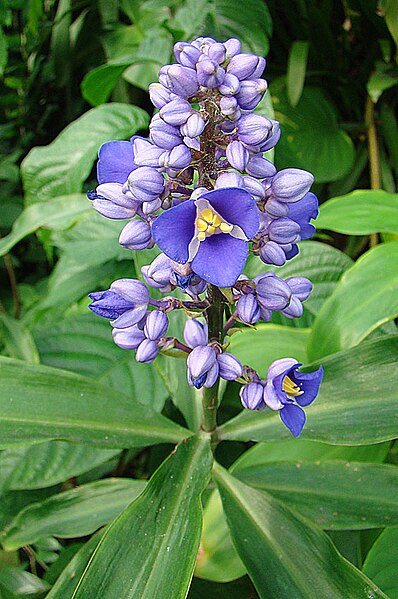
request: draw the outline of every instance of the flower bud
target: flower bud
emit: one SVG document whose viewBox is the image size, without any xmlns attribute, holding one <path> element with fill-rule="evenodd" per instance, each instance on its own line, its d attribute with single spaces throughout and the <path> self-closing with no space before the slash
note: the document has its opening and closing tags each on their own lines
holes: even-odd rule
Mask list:
<svg viewBox="0 0 398 599">
<path fill-rule="evenodd" d="M 168 319 L 165 313 L 158 310 L 153 310 L 147 316 L 144 328 L 144 333 L 147 338 L 153 341 L 157 340 L 165 335 L 168 327 Z"/>
<path fill-rule="evenodd" d="M 240 53 L 241 47 L 241 41 L 235 38 L 231 38 L 224 42 L 224 46 L 226 50 L 226 58 L 229 59 L 236 55 Z"/>
<path fill-rule="evenodd" d="M 225 172 L 218 176 L 215 185 L 215 189 L 222 188 L 237 187 L 241 188 L 244 187 L 244 178 L 237 173 L 231 172 Z"/>
<path fill-rule="evenodd" d="M 304 301 L 308 298 L 312 290 L 312 284 L 310 280 L 304 277 L 288 277 L 285 281 L 289 286 L 292 292 L 299 300 Z"/>
<path fill-rule="evenodd" d="M 250 175 L 257 178 L 261 179 L 275 176 L 276 169 L 273 163 L 259 155 L 253 155 L 248 162 L 246 166 L 246 172 Z"/>
<path fill-rule="evenodd" d="M 163 193 L 164 185 L 164 178 L 158 171 L 150 167 L 139 167 L 129 175 L 128 184 L 130 190 L 136 200 L 143 202 L 150 202 Z"/>
<path fill-rule="evenodd" d="M 208 58 L 204 56 L 199 61 L 196 68 L 198 81 L 201 86 L 211 89 L 215 88 L 222 84 L 225 78 L 225 72 L 223 68 L 215 61 Z"/>
<path fill-rule="evenodd" d="M 137 348 L 136 357 L 137 362 L 148 364 L 153 362 L 159 353 L 159 349 L 156 343 L 152 340 L 148 339 L 144 339 Z"/>
<path fill-rule="evenodd" d="M 183 139 L 184 144 L 189 148 L 195 150 L 199 151 L 200 149 L 200 141 L 195 138 L 184 136 Z"/>
<path fill-rule="evenodd" d="M 119 237 L 119 242 L 122 246 L 131 250 L 140 250 L 152 247 L 154 243 L 151 236 L 151 229 L 148 223 L 140 219 L 136 219 L 129 222 L 122 230 Z"/>
<path fill-rule="evenodd" d="M 184 42 L 177 42 L 174 46 L 174 54 L 177 61 L 183 66 L 195 69 L 197 61 L 201 55 L 200 49 L 191 44 Z"/>
<path fill-rule="evenodd" d="M 247 324 L 253 324 L 259 320 L 260 316 L 260 309 L 258 305 L 257 301 L 253 294 L 247 294 L 240 297 L 236 305 L 236 313 L 241 321 Z"/>
<path fill-rule="evenodd" d="M 268 235 L 270 240 L 282 245 L 294 243 L 300 239 L 300 225 L 294 221 L 286 217 L 282 217 L 272 221 L 267 230 Z"/>
<path fill-rule="evenodd" d="M 165 152 L 162 156 L 160 160 L 159 165 L 167 168 L 171 168 L 179 170 L 189 166 L 192 157 L 189 148 L 185 144 L 181 144 L 170 150 Z"/>
<path fill-rule="evenodd" d="M 261 182 L 249 176 L 245 176 L 243 179 L 243 186 L 252 196 L 257 202 L 265 197 L 265 189 Z"/>
<path fill-rule="evenodd" d="M 273 198 L 267 200 L 265 207 L 265 211 L 271 218 L 275 219 L 283 217 L 287 217 L 289 213 L 289 204 L 283 203 Z"/>
<path fill-rule="evenodd" d="M 234 97 L 230 96 L 225 96 L 220 99 L 220 104 L 219 102 L 221 113 L 226 116 L 230 116 L 233 115 L 236 111 L 238 107 L 238 105 L 237 101 Z"/>
<path fill-rule="evenodd" d="M 215 43 L 210 46 L 208 50 L 208 55 L 211 60 L 216 62 L 219 64 L 223 63 L 226 57 L 226 49 L 223 43 Z"/>
<path fill-rule="evenodd" d="M 164 292 L 168 292 L 172 290 L 172 286 L 170 284 L 170 277 L 172 273 L 172 269 L 170 263 L 170 259 L 162 253 L 154 259 L 150 265 L 144 266 L 140 269 L 146 282 L 151 286 L 159 289 Z"/>
<path fill-rule="evenodd" d="M 112 219 L 124 219 L 134 217 L 140 204 L 128 194 L 123 193 L 121 184 L 117 183 L 106 183 L 98 186 L 95 192 L 93 191 L 88 192 L 87 196 L 92 201 L 92 205 L 95 210 L 102 215 Z"/>
<path fill-rule="evenodd" d="M 266 63 L 265 58 L 251 54 L 241 53 L 243 54 L 238 54 L 232 57 L 227 67 L 227 72 L 235 75 L 240 80 L 255 79 L 261 76 L 265 68 Z"/>
<path fill-rule="evenodd" d="M 182 143 L 182 137 L 178 128 L 168 124 L 160 118 L 159 113 L 153 117 L 149 127 L 151 140 L 158 146 L 165 149 L 170 149 Z"/>
<path fill-rule="evenodd" d="M 163 78 L 162 79 L 162 83 L 172 92 L 182 98 L 186 99 L 196 94 L 199 88 L 198 79 L 195 69 L 177 64 L 167 65 L 161 69 Z"/>
<path fill-rule="evenodd" d="M 265 407 L 263 401 L 263 386 L 259 383 L 255 382 L 251 382 L 243 386 L 240 390 L 240 397 L 242 405 L 246 408 L 251 410 L 262 409 Z"/>
<path fill-rule="evenodd" d="M 292 296 L 288 305 L 288 306 L 281 311 L 283 315 L 287 316 L 289 318 L 296 318 L 300 317 L 303 313 L 303 307 L 301 302 L 298 298 L 293 295 Z"/>
<path fill-rule="evenodd" d="M 259 146 L 266 141 L 272 129 L 272 124 L 270 120 L 258 114 L 248 114 L 241 117 L 238 124 L 238 131 L 240 140 L 244 143 L 250 146 Z"/>
<path fill-rule="evenodd" d="M 198 346 L 206 346 L 208 342 L 208 328 L 207 323 L 202 324 L 196 318 L 191 318 L 186 321 L 184 329 L 184 339 L 186 343 L 190 348 L 194 348 Z"/>
<path fill-rule="evenodd" d="M 254 279 L 256 285 L 257 299 L 261 306 L 269 310 L 275 311 L 284 309 L 288 304 L 292 294 L 289 286 L 281 279 L 271 273 L 265 273 L 264 275 L 260 275 Z"/>
<path fill-rule="evenodd" d="M 197 112 L 190 115 L 186 122 L 180 127 L 180 131 L 182 135 L 190 138 L 194 138 L 199 135 L 203 132 L 205 126 L 205 122 L 201 115 Z"/>
<path fill-rule="evenodd" d="M 143 202 L 141 206 L 141 209 L 144 215 L 150 215 L 156 213 L 160 208 L 162 204 L 162 200 L 160 198 L 156 198 L 156 199 L 149 202 Z"/>
<path fill-rule="evenodd" d="M 267 89 L 267 82 L 263 79 L 254 79 L 250 80 L 246 80 L 241 82 L 240 89 L 236 97 L 239 104 L 242 109 L 247 110 L 253 110 L 259 103 L 262 99 Z"/>
<path fill-rule="evenodd" d="M 301 169 L 290 168 L 279 171 L 272 180 L 271 189 L 274 196 L 281 202 L 296 202 L 304 197 L 304 196 L 309 190 L 314 180 L 313 174 Z"/>
<path fill-rule="evenodd" d="M 145 147 L 140 145 L 138 150 L 135 155 L 135 158 L 137 166 L 145 166 L 149 167 L 158 168 L 160 158 L 165 151 L 166 150 L 149 142 Z"/>
<path fill-rule="evenodd" d="M 271 120 L 272 126 L 268 136 L 266 140 L 260 145 L 259 151 L 264 152 L 268 151 L 275 146 L 278 142 L 281 134 L 279 121 Z"/>
<path fill-rule="evenodd" d="M 160 83 L 156 82 L 149 85 L 149 92 L 150 98 L 152 103 L 156 108 L 161 109 L 166 103 L 170 102 L 171 96 L 171 92 Z"/>
<path fill-rule="evenodd" d="M 229 143 L 226 149 L 226 156 L 231 166 L 237 170 L 244 171 L 247 164 L 250 158 L 249 153 L 240 141 L 234 141 Z"/>
<path fill-rule="evenodd" d="M 112 320 L 111 324 L 117 328 L 125 328 L 139 322 L 145 316 L 150 297 L 149 292 L 143 282 L 132 279 L 121 279 L 112 283 L 109 290 L 91 293 L 89 296 L 93 301 L 88 307 L 94 312 L 99 315 Z"/>
<path fill-rule="evenodd" d="M 199 389 L 203 386 L 210 387 L 215 383 L 218 377 L 219 370 L 216 355 L 216 353 L 212 347 L 200 345 L 194 348 L 189 355 L 187 360 L 188 374 L 188 380 L 189 384 L 194 386 Z"/>
<path fill-rule="evenodd" d="M 240 85 L 241 85 L 239 80 L 236 76 L 231 73 L 227 72 L 224 79 L 223 84 L 219 85 L 218 89 L 221 94 L 225 96 L 232 96 L 238 93 L 240 89 Z"/>
<path fill-rule="evenodd" d="M 116 345 L 117 345 L 123 349 L 128 350 L 136 349 L 145 338 L 144 332 L 136 324 L 131 326 L 130 326 L 123 329 L 113 328 L 112 333 L 113 339 Z"/>
<path fill-rule="evenodd" d="M 272 241 L 267 241 L 261 248 L 259 254 L 260 258 L 264 263 L 268 264 L 272 264 L 278 266 L 282 266 L 286 261 L 286 257 L 284 252 L 282 248 L 276 243 Z"/>
<path fill-rule="evenodd" d="M 223 379 L 228 380 L 235 380 L 243 375 L 243 367 L 240 361 L 233 354 L 229 353 L 223 353 L 217 355 L 217 360 L 219 368 L 219 374 Z"/>
<path fill-rule="evenodd" d="M 176 98 L 162 107 L 159 112 L 160 117 L 167 123 L 173 126 L 178 126 L 184 124 L 192 112 L 192 108 L 190 104 L 185 100 L 181 98 Z"/>
</svg>

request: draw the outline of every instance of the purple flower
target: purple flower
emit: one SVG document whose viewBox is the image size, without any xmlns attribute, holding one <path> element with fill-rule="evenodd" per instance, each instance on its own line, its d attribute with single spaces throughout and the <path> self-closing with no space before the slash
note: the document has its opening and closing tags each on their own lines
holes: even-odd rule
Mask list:
<svg viewBox="0 0 398 599">
<path fill-rule="evenodd" d="M 310 222 L 311 219 L 316 219 L 318 215 L 318 198 L 311 192 L 309 192 L 300 200 L 296 202 L 288 204 L 288 215 L 290 219 L 298 223 L 300 227 L 300 239 L 303 240 L 309 239 L 315 233 L 315 227 Z"/>
<path fill-rule="evenodd" d="M 95 192 L 90 190 L 87 194 L 88 198 L 92 201 L 92 205 L 95 210 L 102 215 L 112 219 L 122 219 L 131 218 L 135 216 L 140 205 L 138 201 L 133 198 L 131 194 L 123 192 L 123 185 L 119 183 L 105 183 L 98 186 Z"/>
<path fill-rule="evenodd" d="M 153 246 L 153 241 L 151 235 L 151 230 L 150 226 L 147 222 L 140 219 L 136 219 L 129 222 L 122 230 L 119 237 L 119 243 L 124 247 L 133 250 L 140 250 L 150 248 Z"/>
<path fill-rule="evenodd" d="M 219 375 L 219 368 L 215 350 L 210 346 L 197 345 L 190 353 L 187 359 L 187 365 L 188 369 L 187 373 L 188 379 L 188 383 L 198 389 L 204 386 L 208 388 L 212 387 L 215 383 Z"/>
<path fill-rule="evenodd" d="M 133 279 L 121 279 L 112 283 L 109 290 L 90 293 L 89 297 L 93 300 L 89 307 L 92 311 L 101 316 L 111 319 L 112 326 L 119 328 L 126 328 L 139 322 L 145 315 L 150 299 L 149 292 L 144 283 Z"/>
<path fill-rule="evenodd" d="M 117 345 L 123 349 L 128 350 L 137 349 L 137 348 L 145 338 L 144 331 L 140 328 L 138 324 L 135 324 L 128 327 L 121 329 L 113 328 L 112 333 L 113 339 L 116 345 Z"/>
<path fill-rule="evenodd" d="M 243 367 L 240 361 L 233 354 L 226 352 L 217 355 L 217 360 L 219 368 L 219 375 L 225 380 L 235 380 L 243 375 Z"/>
<path fill-rule="evenodd" d="M 285 358 L 273 362 L 270 366 L 268 370 L 266 383 L 264 389 L 263 401 L 269 407 L 274 410 L 280 410 L 280 416 L 282 421 L 295 437 L 299 436 L 302 430 L 306 420 L 305 412 L 302 408 L 311 404 L 315 399 L 318 394 L 320 385 L 323 377 L 323 369 L 321 365 L 318 370 L 308 373 L 302 373 L 297 370 L 302 365 L 294 359 L 290 358 Z"/>
<path fill-rule="evenodd" d="M 137 136 L 133 136 L 130 141 L 112 141 L 102 144 L 98 152 L 97 173 L 97 177 L 99 184 L 108 183 L 125 183 L 130 173 L 137 167 L 134 161 L 134 156 L 133 143 Z"/>
<path fill-rule="evenodd" d="M 263 395 L 264 389 L 262 384 L 258 382 L 251 382 L 246 385 L 242 386 L 240 392 L 240 396 L 242 405 L 247 409 L 254 410 L 261 410 L 265 408 L 265 405 L 263 399 Z"/>
<path fill-rule="evenodd" d="M 152 227 L 153 238 L 162 251 L 174 261 L 183 264 L 191 262 L 193 271 L 206 281 L 221 287 L 231 287 L 243 270 L 248 254 L 248 241 L 257 233 L 259 226 L 258 210 L 255 202 L 247 191 L 237 188 L 223 188 L 207 192 L 195 200 L 188 200 L 168 210 L 157 217 Z"/>
<path fill-rule="evenodd" d="M 186 321 L 184 329 L 184 338 L 186 343 L 190 348 L 194 348 L 201 345 L 206 346 L 208 342 L 208 327 L 206 322 L 202 324 L 201 322 L 194 318 L 191 318 Z"/>
</svg>

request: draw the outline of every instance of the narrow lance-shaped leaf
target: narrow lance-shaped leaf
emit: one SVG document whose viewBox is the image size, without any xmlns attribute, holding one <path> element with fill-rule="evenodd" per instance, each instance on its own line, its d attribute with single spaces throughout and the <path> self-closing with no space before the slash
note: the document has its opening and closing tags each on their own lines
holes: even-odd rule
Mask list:
<svg viewBox="0 0 398 599">
<path fill-rule="evenodd" d="M 385 593 L 387 593 L 390 599 L 398 599 L 398 528 L 387 528 L 381 534 L 370 549 L 363 566 L 363 572 L 374 580 Z"/>
<path fill-rule="evenodd" d="M 0 361 L 0 429 L 1 447 L 6 447 L 11 444 L 33 443 L 53 439 L 64 439 L 80 443 L 90 444 L 106 448 L 121 448 L 152 444 L 160 442 L 176 442 L 190 435 L 189 431 L 174 423 L 138 401 L 112 389 L 98 384 L 89 379 L 63 370 L 40 366 L 34 366 L 3 357 Z"/>
<path fill-rule="evenodd" d="M 268 494 L 249 487 L 228 474 L 225 470 L 218 466 L 213 470 L 219 488 L 232 537 L 239 554 L 246 567 L 261 599 L 279 599 L 283 597 L 293 597 L 297 599 L 318 599 L 322 597 L 366 599 L 370 597 L 387 598 L 374 584 L 338 553 L 328 536 L 308 520 L 292 511 Z"/>
<path fill-rule="evenodd" d="M 178 446 L 177 450 L 162 465 L 153 476 L 146 489 L 136 501 L 132 503 L 110 527 L 99 544 L 73 596 L 74 599 L 96 599 L 103 596 L 116 597 L 139 597 L 143 599 L 177 599 L 186 597 L 192 575 L 199 544 L 202 521 L 201 495 L 209 478 L 211 466 L 210 439 L 206 437 L 193 437 Z"/>
</svg>

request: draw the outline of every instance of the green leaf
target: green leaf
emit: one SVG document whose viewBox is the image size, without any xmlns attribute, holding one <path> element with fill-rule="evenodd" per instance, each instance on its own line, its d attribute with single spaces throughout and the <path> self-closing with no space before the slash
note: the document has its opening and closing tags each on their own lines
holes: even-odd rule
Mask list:
<svg viewBox="0 0 398 599">
<path fill-rule="evenodd" d="M 153 476 L 144 492 L 109 528 L 100 542 L 73 596 L 76 599 L 92 599 L 106 595 L 112 597 L 129 597 L 175 599 L 186 597 L 192 575 L 199 544 L 202 520 L 201 495 L 208 481 L 212 462 L 208 437 L 192 438 L 178 446 L 177 450 L 162 465 Z"/>
<path fill-rule="evenodd" d="M 333 198 L 322 204 L 320 208 L 320 213 L 316 223 L 318 229 L 326 229 L 349 235 L 368 235 L 375 232 L 386 233 L 398 233 L 398 194 L 388 193 L 382 190 L 357 190 L 345 195 Z"/>
<path fill-rule="evenodd" d="M 363 566 L 363 572 L 369 577 L 387 594 L 390 599 L 398 599 L 398 528 L 386 528 L 378 538 L 370 549 Z"/>
<path fill-rule="evenodd" d="M 309 41 L 296 41 L 292 43 L 289 54 L 287 77 L 287 92 L 291 105 L 295 108 L 300 99 L 304 85 L 309 47 Z"/>
<path fill-rule="evenodd" d="M 124 448 L 164 442 L 176 442 L 190 435 L 189 431 L 158 414 L 149 406 L 145 406 L 127 395 L 96 383 L 89 379 L 63 370 L 40 366 L 33 366 L 3 357 L 0 361 L 0 432 L 2 448 L 10 444 L 35 443 L 46 440 L 63 439 L 105 448 Z"/>
<path fill-rule="evenodd" d="M 67 370 L 93 378 L 97 381 L 135 399 L 141 403 L 150 406 L 157 412 L 161 411 L 168 396 L 167 391 L 157 371 L 157 360 L 154 365 L 138 363 L 135 359 L 134 352 L 123 350 L 114 344 L 109 322 L 89 312 L 85 315 L 75 315 L 49 327 L 48 324 L 34 331 L 34 336 L 40 353 L 41 361 L 46 365 Z"/>
<path fill-rule="evenodd" d="M 394 41 L 397 50 L 396 55 L 396 62 L 398 62 L 398 7 L 397 3 L 393 0 L 385 0 L 384 13 L 387 26 Z"/>
<path fill-rule="evenodd" d="M 40 360 L 37 348 L 30 332 L 23 324 L 22 322 L 15 319 L 6 313 L 0 313 L 0 341 L 4 344 L 7 355 L 14 358 L 24 360 L 28 362 L 38 364 Z"/>
<path fill-rule="evenodd" d="M 90 211 L 90 206 L 86 197 L 82 194 L 73 194 L 55 198 L 50 202 L 30 205 L 24 210 L 13 223 L 12 230 L 7 236 L 0 240 L 0 255 L 4 255 L 23 238 L 41 228 L 54 230 L 65 229 L 67 228 L 84 213 Z"/>
<path fill-rule="evenodd" d="M 264 324 L 260 324 L 254 329 L 246 328 L 232 336 L 230 348 L 231 352 L 239 358 L 242 362 L 259 371 L 260 374 L 265 376 L 268 366 L 275 360 L 292 355 L 299 361 L 304 364 L 307 360 L 306 348 L 309 330 L 280 326 L 282 325 Z"/>
<path fill-rule="evenodd" d="M 343 276 L 333 293 L 322 307 L 315 320 L 309 340 L 308 347 L 309 358 L 313 360 L 343 349 L 351 347 L 359 343 L 378 327 L 398 316 L 398 240 L 376 246 L 364 254 L 359 259 Z"/>
<path fill-rule="evenodd" d="M 309 521 L 292 511 L 268 494 L 254 489 L 237 480 L 217 465 L 213 471 L 219 488 L 233 541 L 261 598 L 268 599 L 287 597 L 298 599 L 317 599 L 321 597 L 332 597 L 336 599 L 380 597 L 386 597 L 375 585 L 339 554 L 327 535 Z"/>
<path fill-rule="evenodd" d="M 8 51 L 7 36 L 5 35 L 2 27 L 0 27 L 0 77 L 2 77 L 4 73 L 4 71 L 7 65 L 8 55 Z"/>
<path fill-rule="evenodd" d="M 42 538 L 53 536 L 64 538 L 74 538 L 88 535 L 117 517 L 145 488 L 146 482 L 132 479 L 109 478 L 84 485 L 52 496 L 42 502 L 31 504 L 20 512 L 0 535 L 0 539 L 4 548 L 9 551 L 35 543 Z"/>
<path fill-rule="evenodd" d="M 327 357 L 322 362 L 325 372 L 319 395 L 313 404 L 306 409 L 307 422 L 302 434 L 302 438 L 322 441 L 333 444 L 361 445 L 372 444 L 392 439 L 398 437 L 398 427 L 396 423 L 396 411 L 398 407 L 398 399 L 395 389 L 398 382 L 398 335 L 388 335 Z M 261 413 L 245 411 L 219 428 L 218 436 L 220 440 L 261 441 L 275 441 L 291 438 L 290 434 L 280 421 L 278 413 L 267 410 Z M 314 364 L 308 368 L 312 371 L 318 364 Z"/>
<path fill-rule="evenodd" d="M 374 103 L 377 103 L 380 97 L 384 91 L 398 84 L 398 78 L 396 70 L 392 65 L 381 62 L 377 62 L 375 71 L 371 75 L 367 84 L 367 90 L 369 95 Z"/>
<path fill-rule="evenodd" d="M 131 61 L 127 61 L 120 64 L 104 64 L 88 72 L 84 77 L 81 86 L 81 91 L 84 98 L 86 100 L 93 106 L 97 106 L 106 102 L 109 98 L 117 82 L 122 74 L 131 63 Z"/>
<path fill-rule="evenodd" d="M 140 43 L 131 65 L 123 72 L 123 78 L 130 83 L 146 91 L 150 83 L 157 80 L 159 68 L 168 62 L 169 64 L 173 46 L 171 34 L 163 28 L 152 28 L 146 30 L 144 40 Z"/>
<path fill-rule="evenodd" d="M 104 450 L 82 445 L 79 445 L 61 441 L 49 441 L 37 445 L 12 448 L 0 452 L 0 469 L 2 476 L 0 483 L 0 487 L 6 491 L 49 487 L 86 472 L 103 463 L 118 454 L 118 450 Z"/>
<path fill-rule="evenodd" d="M 21 168 L 27 204 L 43 201 L 60 195 L 77 193 L 81 192 L 82 184 L 89 175 L 101 144 L 112 139 L 123 139 L 129 137 L 139 130 L 147 128 L 149 117 L 143 110 L 137 107 L 124 104 L 110 103 L 92 109 L 66 127 L 54 141 L 47 146 L 33 148 L 23 162 Z"/>
<path fill-rule="evenodd" d="M 334 289 L 343 272 L 353 264 L 352 260 L 345 254 L 337 249 L 323 243 L 312 241 L 305 241 L 300 244 L 300 253 L 281 267 L 275 267 L 271 265 L 265 266 L 258 257 L 250 257 L 246 266 L 245 272 L 251 279 L 259 274 L 263 273 L 265 269 L 274 272 L 280 277 L 285 278 L 293 276 L 304 276 L 309 278 L 313 285 L 313 289 L 309 298 L 304 303 L 305 311 L 308 311 L 315 316 L 319 311 L 326 298 L 330 296 Z"/>
<path fill-rule="evenodd" d="M 298 461 L 292 463 L 272 463 L 249 466 L 234 471 L 239 479 L 251 486 L 266 491 L 292 508 L 306 516 L 325 529 L 346 530 L 376 528 L 398 524 L 398 505 L 396 500 L 398 487 L 398 470 L 396 466 L 335 460 L 311 463 Z"/>
<path fill-rule="evenodd" d="M 5 593 L 4 597 L 8 598 L 10 597 L 14 598 L 27 597 L 34 599 L 42 597 L 45 592 L 49 590 L 50 586 L 47 582 L 34 575 L 29 572 L 26 572 L 16 567 L 5 567 L 0 570 L 0 589 L 1 597 L 3 597 L 3 593 Z"/>
<path fill-rule="evenodd" d="M 292 107 L 289 102 L 283 80 L 278 80 L 273 82 L 270 88 L 276 119 L 280 121 L 283 134 L 276 148 L 276 163 L 278 170 L 293 166 L 308 170 L 314 174 L 316 183 L 334 181 L 341 178 L 349 172 L 354 162 L 354 146 L 348 135 L 339 128 L 335 109 L 326 97 L 320 88 L 305 87 L 297 106 Z"/>
</svg>

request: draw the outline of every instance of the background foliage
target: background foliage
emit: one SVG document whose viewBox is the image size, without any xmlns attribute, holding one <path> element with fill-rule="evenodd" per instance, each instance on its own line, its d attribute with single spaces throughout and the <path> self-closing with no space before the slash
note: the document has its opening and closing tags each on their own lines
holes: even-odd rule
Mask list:
<svg viewBox="0 0 398 599">
<path fill-rule="evenodd" d="M 398 522 L 396 452 L 398 313 L 398 164 L 397 83 L 398 3 L 394 0 L 266 0 L 224 0 L 1 0 L 0 5 L 0 73 L 2 77 L 0 129 L 1 230 L 0 379 L 0 598 L 5 599 L 28 597 L 89 597 L 109 596 L 217 598 L 282 597 L 398 597 L 397 528 Z M 217 459 L 210 485 L 212 462 L 208 440 L 199 433 L 200 405 L 196 392 L 187 387 L 184 363 L 162 358 L 145 367 L 112 343 L 109 326 L 87 312 L 87 292 L 107 288 L 114 278 L 137 276 L 153 256 L 148 250 L 133 256 L 114 241 L 124 223 L 107 221 L 92 211 L 83 193 L 95 185 L 95 159 L 100 143 L 146 131 L 151 109 L 146 91 L 161 65 L 170 61 L 174 42 L 203 34 L 219 38 L 240 37 L 245 51 L 267 55 L 269 91 L 258 110 L 281 121 L 282 137 L 275 154 L 276 167 L 296 166 L 312 171 L 321 205 L 316 240 L 302 243 L 300 254 L 279 270 L 281 276 L 304 275 L 315 283 L 302 318 L 291 321 L 281 316 L 232 338 L 232 352 L 264 374 L 271 361 L 287 356 L 326 367 L 320 396 L 307 412 L 309 422 L 300 440 L 292 440 L 275 414 L 241 413 L 236 384 L 227 384 L 222 398 Z M 256 276 L 262 263 L 249 259 L 246 274 Z"/>
</svg>

